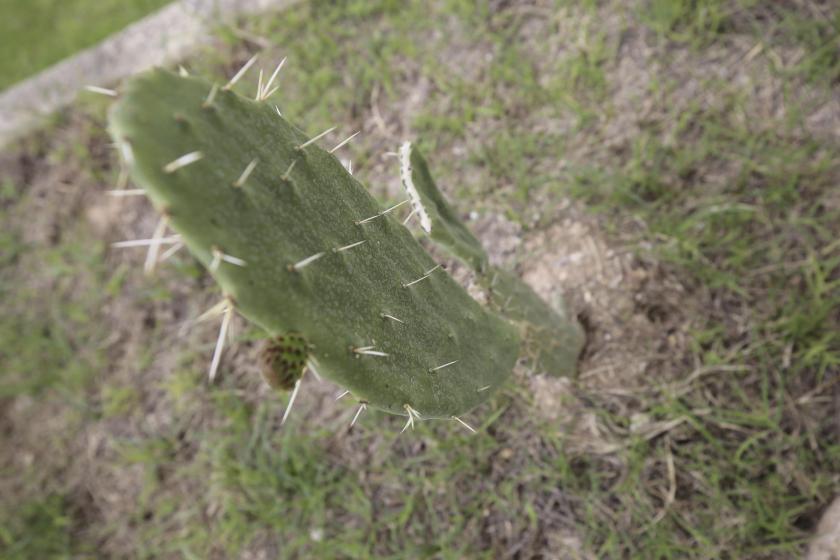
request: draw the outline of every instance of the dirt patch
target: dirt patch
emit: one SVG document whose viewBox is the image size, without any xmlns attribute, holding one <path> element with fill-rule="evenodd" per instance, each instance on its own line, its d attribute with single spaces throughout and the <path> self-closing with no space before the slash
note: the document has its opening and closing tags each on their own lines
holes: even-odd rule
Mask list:
<svg viewBox="0 0 840 560">
<path fill-rule="evenodd" d="M 496 214 L 480 216 L 473 225 L 484 246 L 488 248 L 494 265 L 516 269 L 525 281 L 549 304 L 579 318 L 586 330 L 587 341 L 579 366 L 579 375 L 575 379 L 536 375 L 519 366 L 514 374 L 532 397 L 535 411 L 564 435 L 568 453 L 612 454 L 621 447 L 620 437 L 600 420 L 591 399 L 624 409 L 628 402 L 652 386 L 676 381 L 679 372 L 684 372 L 689 352 L 685 337 L 691 326 L 692 309 L 701 304 L 701 296 L 688 292 L 678 279 L 654 261 L 643 258 L 605 233 L 598 219 L 579 204 L 563 200 L 541 230 L 523 234 L 521 227 Z M 639 416 L 635 429 L 640 433 L 651 427 L 649 420 Z M 635 409 L 626 408 L 629 417 Z"/>
<path fill-rule="evenodd" d="M 832 503 L 824 514 L 818 525 L 815 538 L 809 550 L 807 560 L 835 560 L 840 558 L 840 498 L 836 498 Z"/>
</svg>

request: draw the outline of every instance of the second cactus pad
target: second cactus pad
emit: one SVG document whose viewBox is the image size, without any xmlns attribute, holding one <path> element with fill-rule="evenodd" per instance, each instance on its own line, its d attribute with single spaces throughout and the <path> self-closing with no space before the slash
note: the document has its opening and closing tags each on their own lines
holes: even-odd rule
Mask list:
<svg viewBox="0 0 840 560">
<path fill-rule="evenodd" d="M 333 155 L 321 149 L 270 105 L 221 90 L 200 79 L 154 70 L 130 80 L 110 114 L 110 131 L 128 159 L 131 175 L 197 258 L 207 266 L 240 313 L 274 336 L 299 332 L 319 372 L 346 387 L 361 401 L 392 414 L 419 413 L 422 418 L 438 418 L 462 414 L 481 402 L 508 377 L 516 360 L 519 342 L 515 328 L 478 304 L 428 255 L 405 227 L 378 203 Z"/>
<path fill-rule="evenodd" d="M 577 320 L 570 316 L 562 303 L 554 308 L 543 301 L 533 290 L 515 274 L 489 265 L 487 256 L 480 243 L 460 220 L 436 185 L 425 159 L 416 148 L 406 141 L 400 149 L 401 175 L 402 183 L 420 218 L 423 229 L 436 243 L 473 268 L 482 286 L 488 291 L 490 308 L 519 327 L 522 342 L 521 357 L 526 358 L 533 371 L 557 376 L 574 374 L 584 342 L 584 332 Z"/>
</svg>

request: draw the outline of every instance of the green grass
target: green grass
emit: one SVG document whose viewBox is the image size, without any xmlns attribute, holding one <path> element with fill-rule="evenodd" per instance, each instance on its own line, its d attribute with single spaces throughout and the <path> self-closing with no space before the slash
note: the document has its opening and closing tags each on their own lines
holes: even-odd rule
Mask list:
<svg viewBox="0 0 840 560">
<path fill-rule="evenodd" d="M 520 11 L 451 0 L 431 3 L 312 2 L 275 18 L 255 18 L 244 27 L 279 44 L 278 54 L 290 56 L 275 103 L 310 132 L 338 124 L 347 131 L 365 124 L 374 92 L 396 138 L 416 136 L 459 209 L 501 210 L 531 234 L 551 223 L 554 209 L 569 195 L 587 204 L 619 246 L 632 248 L 641 262 L 684 290 L 678 303 L 649 294 L 637 305 L 686 340 L 684 351 L 651 365 L 646 383 L 611 393 L 580 389 L 614 450 L 605 454 L 581 451 L 557 424 L 534 415 L 533 395 L 516 383 L 468 418 L 481 430 L 474 437 L 441 423 L 424 423 L 406 438 L 399 419 L 368 412 L 348 434 L 352 405 L 326 424 L 311 423 L 305 395 L 282 430 L 276 425 L 287 396 L 263 395 L 242 354 L 227 364 L 218 387 L 203 384 L 213 328 L 178 339 L 176 325 L 215 297 L 193 260 L 182 255 L 154 281 L 109 253 L 72 217 L 61 223 L 61 239 L 49 248 L 26 242 L 25 221 L 0 232 L 0 349 L 0 385 L 5 404 L 34 398 L 66 420 L 68 429 L 36 431 L 51 442 L 41 468 L 19 473 L 3 462 L 4 475 L 13 475 L 24 516 L 5 504 L 0 544 L 21 557 L 80 555 L 98 545 L 117 557 L 237 557 L 255 549 L 280 558 L 494 558 L 555 552 L 567 533 L 579 535 L 583 548 L 599 558 L 799 558 L 822 509 L 840 490 L 840 443 L 833 420 L 840 358 L 840 280 L 837 140 L 805 130 L 803 121 L 835 91 L 836 50 L 778 66 L 776 50 L 831 41 L 831 21 L 794 8 L 761 13 L 755 3 L 647 3 L 635 10 L 621 2 L 564 8 L 576 42 L 560 56 L 546 50 L 558 31 Z M 84 125 L 69 138 L 28 144 L 22 151 L 37 161 L 69 162 L 84 168 L 85 184 L 102 189 L 115 177 L 98 106 L 75 109 Z M 73 432 L 105 433 L 105 450 L 91 463 L 105 474 L 122 473 L 131 481 L 117 511 L 88 504 L 74 472 Z M 742 76 L 767 73 L 784 82 L 785 111 L 771 112 L 748 84 L 718 77 L 700 65 L 711 50 L 765 41 Z M 643 83 L 622 94 L 621 38 L 643 33 L 657 63 Z M 100 311 L 116 307 L 154 324 L 130 326 L 142 350 L 123 358 L 120 344 L 104 347 Z M 230 46 L 186 61 L 191 70 L 222 77 L 251 55 L 233 32 L 220 32 Z M 347 147 L 361 178 L 379 165 L 378 153 L 394 147 L 373 133 Z M 0 181 L 1 222 L 33 206 L 25 184 Z M 633 431 L 633 415 L 670 428 L 649 438 Z M 428 82 L 410 115 L 389 113 L 419 91 L 420 77 Z M 50 278 L 58 288 L 45 292 L 24 288 L 27 278 Z M 246 357 L 256 332 L 237 332 L 237 346 Z M 43 443 L 13 439 L 20 453 L 36 453 Z M 772 27 L 755 27 L 758 16 L 776 18 Z M 240 91 L 252 92 L 256 76 L 248 75 Z M 538 20 L 563 23 L 553 11 Z M 684 385 L 691 372 L 706 372 Z"/>
<path fill-rule="evenodd" d="M 17 515 L 0 530 L 0 543 L 3 547 L 4 557 L 10 560 L 23 560 L 34 557 L 43 558 L 70 558 L 72 554 L 79 554 L 83 551 L 75 547 L 72 536 L 73 512 L 69 511 L 67 498 L 54 494 L 50 494 L 38 500 L 16 505 Z"/>
<path fill-rule="evenodd" d="M 89 250 L 92 240 L 81 236 L 55 248 L 40 249 L 23 244 L 15 247 L 14 251 L 38 260 L 37 272 L 49 287 L 49 294 L 44 293 L 44 282 L 37 286 L 23 286 L 6 274 L 0 274 L 3 279 L 3 288 L 0 292 L 8 303 L 3 307 L 9 314 L 0 325 L 0 341 L 3 349 L 0 354 L 7 371 L 0 383 L 0 397 L 26 393 L 36 395 L 46 389 L 60 387 L 70 391 L 84 386 L 98 363 L 97 355 L 90 346 L 90 342 L 102 333 L 95 319 L 89 312 L 101 304 L 101 297 L 94 291 L 77 292 L 78 281 L 90 282 L 98 286 L 103 280 L 101 253 Z M 73 277 L 76 270 L 91 270 L 90 276 L 85 278 Z M 70 232 L 70 236 L 77 236 L 78 232 Z"/>
<path fill-rule="evenodd" d="M 0 91 L 82 49 L 93 45 L 132 22 L 167 4 L 170 0 L 8 0 L 0 0 L 0 12 L 3 16 L 0 20 Z"/>
</svg>

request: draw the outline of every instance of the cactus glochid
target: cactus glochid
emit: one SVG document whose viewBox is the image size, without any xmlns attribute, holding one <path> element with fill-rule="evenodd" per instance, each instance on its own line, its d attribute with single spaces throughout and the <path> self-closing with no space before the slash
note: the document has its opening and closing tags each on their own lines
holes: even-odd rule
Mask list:
<svg viewBox="0 0 840 560">
<path fill-rule="evenodd" d="M 265 103 L 263 89 L 254 101 L 196 78 L 157 69 L 128 80 L 109 114 L 109 128 L 132 178 L 163 216 L 153 243 L 163 236 L 168 226 L 178 234 L 169 238 L 184 245 L 207 267 L 225 294 L 223 332 L 234 310 L 266 331 L 268 340 L 262 354 L 264 375 L 271 385 L 286 388 L 296 386 L 307 363 L 347 389 L 362 405 L 413 418 L 455 418 L 483 401 L 506 380 L 519 354 L 522 329 L 499 313 L 474 301 L 426 252 L 392 212 L 399 204 L 383 210 L 364 187 L 328 152 L 286 120 L 276 107 Z M 416 210 L 433 197 L 436 219 L 445 214 L 446 232 L 438 237 L 480 270 L 486 269 L 486 258 L 480 245 L 450 211 L 439 192 L 424 190 L 411 199 Z M 219 347 L 213 365 L 218 366 Z"/>
</svg>

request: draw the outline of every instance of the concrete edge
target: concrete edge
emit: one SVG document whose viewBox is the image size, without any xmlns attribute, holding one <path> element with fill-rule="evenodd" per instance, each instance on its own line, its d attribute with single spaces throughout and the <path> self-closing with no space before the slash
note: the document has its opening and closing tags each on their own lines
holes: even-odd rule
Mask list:
<svg viewBox="0 0 840 560">
<path fill-rule="evenodd" d="M 123 78 L 149 68 L 183 59 L 196 48 L 211 41 L 213 27 L 231 19 L 236 15 L 285 10 L 302 0 L 179 0 L 133 23 L 94 46 L 80 52 L 54 65 L 0 93 L 0 148 L 35 128 L 49 115 L 73 102 L 79 92 L 87 85 L 109 86 L 116 83 Z"/>
</svg>

